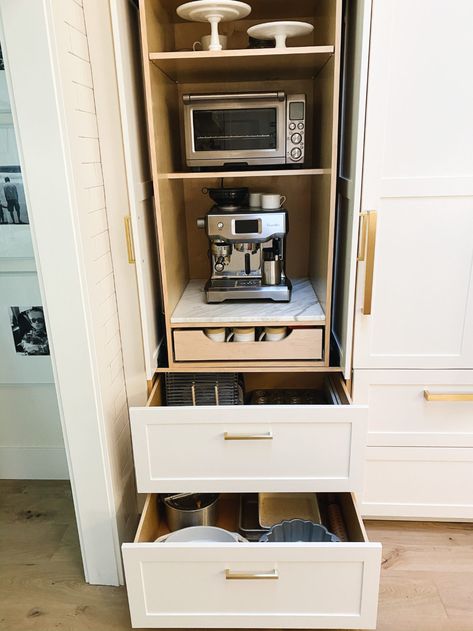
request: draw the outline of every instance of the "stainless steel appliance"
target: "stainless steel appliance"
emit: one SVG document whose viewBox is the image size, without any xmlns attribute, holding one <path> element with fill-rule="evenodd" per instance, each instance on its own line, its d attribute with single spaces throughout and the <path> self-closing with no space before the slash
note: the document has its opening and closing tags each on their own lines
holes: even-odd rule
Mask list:
<svg viewBox="0 0 473 631">
<path fill-rule="evenodd" d="M 256 300 L 267 299 L 286 302 L 290 300 L 292 287 L 285 273 L 285 238 L 288 231 L 288 219 L 286 210 L 265 211 L 260 209 L 244 208 L 226 211 L 214 205 L 206 217 L 197 220 L 198 227 L 206 229 L 210 248 L 211 275 L 205 286 L 207 302 L 220 302 L 230 299 Z"/>
<path fill-rule="evenodd" d="M 305 155 L 306 100 L 304 94 L 288 95 L 280 91 L 274 92 L 258 92 L 215 94 L 183 94 L 186 164 L 190 167 L 223 167 L 227 165 L 251 166 L 255 165 L 303 165 Z"/>
</svg>

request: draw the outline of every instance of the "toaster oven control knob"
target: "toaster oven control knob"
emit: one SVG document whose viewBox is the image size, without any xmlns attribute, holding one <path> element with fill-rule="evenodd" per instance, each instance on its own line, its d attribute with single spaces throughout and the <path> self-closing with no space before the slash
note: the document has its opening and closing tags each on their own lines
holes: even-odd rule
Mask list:
<svg viewBox="0 0 473 631">
<path fill-rule="evenodd" d="M 217 224 L 217 228 L 220 230 L 222 230 L 224 226 L 223 222 L 218 222 Z"/>
<path fill-rule="evenodd" d="M 304 128 L 304 123 L 300 122 L 297 126 L 299 130 L 303 130 Z"/>
<path fill-rule="evenodd" d="M 292 132 L 292 130 L 295 130 L 296 126 L 296 124 L 292 122 L 289 124 L 289 128 Z"/>
<path fill-rule="evenodd" d="M 291 150 L 291 158 L 294 160 L 298 160 L 301 158 L 302 154 L 302 152 L 300 148 L 298 147 L 296 147 Z"/>
<path fill-rule="evenodd" d="M 291 136 L 291 140 L 293 144 L 298 144 L 302 141 L 302 137 L 301 134 L 297 133 L 295 133 Z"/>
<path fill-rule="evenodd" d="M 205 229 L 205 218 L 197 218 L 196 222 L 197 226 L 197 228 L 201 229 Z"/>
</svg>

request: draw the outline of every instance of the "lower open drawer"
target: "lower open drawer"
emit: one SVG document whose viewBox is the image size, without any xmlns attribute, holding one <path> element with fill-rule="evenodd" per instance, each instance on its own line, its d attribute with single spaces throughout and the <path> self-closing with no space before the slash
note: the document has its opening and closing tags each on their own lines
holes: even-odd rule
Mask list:
<svg viewBox="0 0 473 631">
<path fill-rule="evenodd" d="M 155 495 L 148 496 L 134 543 L 124 543 L 122 548 L 131 616 L 133 627 L 152 628 L 324 628 L 362 629 L 375 628 L 376 621 L 381 550 L 380 544 L 368 541 L 352 495 L 342 492 L 336 498 L 342 510 L 349 542 L 325 543 L 156 543 L 155 539 L 167 532 L 167 524 L 160 519 Z M 219 513 L 219 526 L 231 531 L 238 529 L 238 494 L 222 497 Z"/>
</svg>

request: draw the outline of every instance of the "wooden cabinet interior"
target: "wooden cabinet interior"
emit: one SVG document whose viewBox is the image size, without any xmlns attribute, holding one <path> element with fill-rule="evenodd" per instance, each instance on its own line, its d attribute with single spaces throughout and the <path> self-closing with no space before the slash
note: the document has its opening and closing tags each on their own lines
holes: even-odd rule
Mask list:
<svg viewBox="0 0 473 631">
<path fill-rule="evenodd" d="M 137 530 L 134 543 L 150 543 L 170 532 L 165 519 L 158 507 L 158 496 L 150 493 L 147 497 L 141 520 Z M 349 542 L 364 542 L 368 540 L 364 526 L 357 512 L 352 495 L 348 493 L 336 493 L 336 500 L 340 507 L 347 532 Z M 234 533 L 239 531 L 239 494 L 223 494 L 219 501 L 217 526 Z M 318 499 L 323 502 L 325 493 L 317 493 Z"/>
<path fill-rule="evenodd" d="M 170 368 L 188 370 L 189 366 L 182 368 L 172 358 L 172 336 L 171 317 L 190 279 L 205 279 L 209 276 L 208 244 L 205 232 L 197 228 L 195 220 L 209 210 L 211 202 L 201 191 L 202 187 L 229 186 L 247 186 L 253 190 L 282 193 L 287 196 L 289 231 L 287 239 L 287 273 L 290 279 L 309 278 L 325 314 L 325 334 L 323 367 L 329 366 L 330 332 L 338 127 L 338 102 L 340 58 L 341 0 L 304 0 L 289 6 L 283 1 L 260 0 L 252 3 L 251 19 L 221 24 L 221 32 L 228 35 L 229 50 L 225 51 L 227 72 L 225 82 L 216 76 L 211 83 L 206 82 L 210 75 L 205 70 L 208 59 L 220 53 L 182 53 L 193 49 L 191 44 L 209 31 L 209 25 L 181 21 L 174 10 L 181 3 L 175 0 L 140 0 L 141 28 L 149 135 L 156 205 L 156 219 L 160 256 L 160 266 Z M 305 93 L 307 98 L 307 112 L 306 161 L 303 170 L 291 169 L 251 172 L 193 173 L 185 168 L 182 129 L 182 94 L 189 92 L 251 91 L 258 89 L 283 90 L 287 93 Z M 246 29 L 255 23 L 278 18 L 305 19 L 316 26 L 310 36 L 291 40 L 290 47 L 270 58 L 270 49 L 256 50 L 248 57 Z M 270 77 L 276 73 L 277 79 L 268 80 L 264 72 L 256 79 L 255 68 L 265 67 L 266 58 Z M 293 72 L 295 67 L 303 67 L 303 72 Z M 179 82 L 180 76 L 192 82 Z M 278 307 L 275 302 L 274 311 L 276 320 Z M 301 51 L 300 46 L 307 46 L 307 52 Z M 198 64 L 189 70 L 188 63 Z M 297 58 L 305 61 L 298 65 Z"/>
<path fill-rule="evenodd" d="M 289 389 L 311 389 L 320 391 L 327 400 L 334 400 L 334 395 L 339 405 L 351 405 L 351 399 L 343 379 L 338 376 L 332 376 L 319 372 L 288 372 L 280 370 L 281 371 L 269 372 L 247 372 L 241 373 L 242 385 L 245 396 L 254 390 Z M 157 379 L 147 401 L 147 407 L 160 407 L 166 405 L 164 378 L 161 374 Z"/>
</svg>

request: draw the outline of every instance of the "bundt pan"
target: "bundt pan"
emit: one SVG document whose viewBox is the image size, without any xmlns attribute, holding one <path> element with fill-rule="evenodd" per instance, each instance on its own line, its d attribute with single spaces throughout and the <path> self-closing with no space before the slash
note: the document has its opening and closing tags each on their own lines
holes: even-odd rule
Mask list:
<svg viewBox="0 0 473 631">
<path fill-rule="evenodd" d="M 331 533 L 322 525 L 309 521 L 298 519 L 292 519 L 275 525 L 265 534 L 260 538 L 259 542 L 339 542 L 340 540 L 337 536 Z"/>
</svg>

